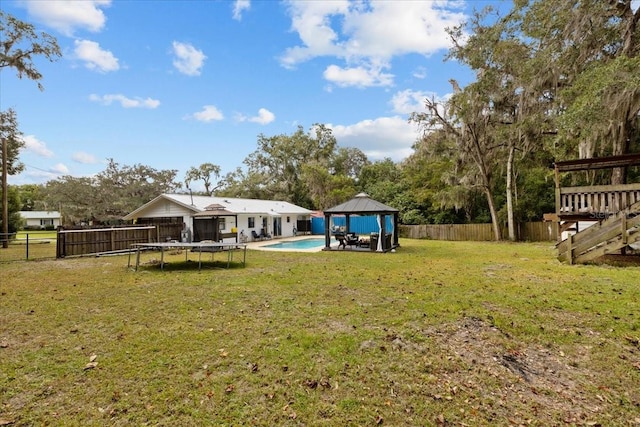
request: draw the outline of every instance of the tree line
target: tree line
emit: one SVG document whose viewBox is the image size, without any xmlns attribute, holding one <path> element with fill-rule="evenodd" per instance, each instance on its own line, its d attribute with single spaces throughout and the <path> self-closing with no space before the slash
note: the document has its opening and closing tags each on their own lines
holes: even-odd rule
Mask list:
<svg viewBox="0 0 640 427">
<path fill-rule="evenodd" d="M 125 166 L 110 158 L 106 170 L 91 178 L 64 176 L 40 186 L 20 186 L 15 191 L 23 209 L 60 209 L 68 221 L 115 221 L 163 192 L 189 192 L 196 181 L 202 184 L 206 195 L 284 200 L 312 209 L 322 209 L 343 202 L 361 192 L 400 210 L 402 224 L 492 222 L 496 240 L 502 239 L 502 224 L 508 224 L 508 238 L 513 239 L 517 222 L 541 220 L 543 213 L 554 211 L 554 177 L 550 167 L 556 161 L 640 152 L 640 55 L 639 9 L 633 10 L 631 0 L 515 0 L 512 9 L 502 16 L 490 7 L 474 13 L 467 23 L 447 30 L 453 44 L 447 59 L 460 62 L 475 72 L 475 80 L 463 87 L 451 79 L 452 95 L 444 99 L 424 99 L 424 110 L 412 114 L 410 120 L 421 128 L 410 156 L 398 163 L 388 159 L 371 162 L 359 148 L 340 147 L 330 128 L 318 123 L 305 130 L 301 125 L 290 135 L 258 135 L 256 150 L 246 157 L 241 167 L 221 177 L 219 165 L 205 163 L 190 168 L 180 181 L 175 170 L 158 170 L 142 165 Z M 575 184 L 617 184 L 639 179 L 640 170 L 615 168 L 610 175 L 592 172 L 568 177 Z M 18 146 L 12 156 L 17 159 Z"/>
</svg>

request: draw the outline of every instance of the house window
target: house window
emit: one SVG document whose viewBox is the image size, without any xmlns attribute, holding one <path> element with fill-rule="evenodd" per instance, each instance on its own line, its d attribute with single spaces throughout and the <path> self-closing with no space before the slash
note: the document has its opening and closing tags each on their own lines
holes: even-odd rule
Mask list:
<svg viewBox="0 0 640 427">
<path fill-rule="evenodd" d="M 219 223 L 219 229 L 220 231 L 224 231 L 226 228 L 226 219 L 224 218 L 220 218 L 218 219 Z"/>
<path fill-rule="evenodd" d="M 40 219 L 40 225 L 43 226 L 52 226 L 53 224 L 53 219 Z"/>
<path fill-rule="evenodd" d="M 290 218 L 288 215 L 286 218 L 286 222 L 289 223 L 290 223 Z"/>
<path fill-rule="evenodd" d="M 255 217 L 248 217 L 248 228 L 255 228 Z"/>
</svg>

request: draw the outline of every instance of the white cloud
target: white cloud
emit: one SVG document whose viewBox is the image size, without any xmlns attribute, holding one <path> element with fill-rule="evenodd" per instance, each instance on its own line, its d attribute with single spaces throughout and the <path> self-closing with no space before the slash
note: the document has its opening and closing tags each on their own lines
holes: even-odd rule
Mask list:
<svg viewBox="0 0 640 427">
<path fill-rule="evenodd" d="M 439 110 L 444 114 L 444 106 L 448 99 L 452 96 L 451 92 L 442 96 L 432 92 L 428 92 L 408 90 L 404 90 L 394 94 L 390 102 L 393 108 L 393 111 L 397 113 L 409 115 L 414 112 L 426 112 L 425 101 L 427 99 L 437 102 Z"/>
<path fill-rule="evenodd" d="M 100 103 L 104 105 L 110 105 L 115 102 L 119 103 L 124 108 L 140 108 L 155 109 L 160 105 L 160 101 L 149 98 L 144 99 L 137 97 L 132 99 L 120 94 L 109 94 L 100 96 L 95 94 L 88 96 L 91 101 Z"/>
<path fill-rule="evenodd" d="M 330 65 L 323 73 L 325 79 L 330 82 L 338 86 L 343 87 L 354 86 L 359 87 L 382 86 L 390 86 L 393 82 L 393 75 L 384 73 L 379 69 L 374 69 L 366 67 L 342 68 L 336 65 Z"/>
<path fill-rule="evenodd" d="M 47 148 L 46 143 L 38 140 L 35 136 L 31 135 L 27 135 L 22 138 L 25 144 L 26 150 L 40 156 L 49 158 L 54 156 L 54 154 L 51 150 Z"/>
<path fill-rule="evenodd" d="M 84 152 L 80 151 L 75 153 L 72 156 L 72 160 L 78 163 L 85 164 L 94 164 L 98 163 L 98 162 L 94 155 Z"/>
<path fill-rule="evenodd" d="M 249 10 L 251 5 L 249 0 L 237 0 L 234 2 L 233 9 L 233 19 L 240 21 L 242 18 L 242 12 L 246 10 Z"/>
<path fill-rule="evenodd" d="M 174 57 L 173 65 L 182 73 L 189 76 L 197 76 L 201 74 L 201 69 L 204 64 L 204 60 L 207 58 L 202 51 L 197 49 L 190 44 L 174 41 L 172 45 Z"/>
<path fill-rule="evenodd" d="M 101 9 L 110 6 L 112 0 L 57 0 L 37 1 L 31 0 L 24 3 L 30 15 L 40 22 L 55 29 L 68 36 L 72 36 L 76 29 L 82 29 L 94 32 L 100 32 L 106 23 L 106 17 Z"/>
<path fill-rule="evenodd" d="M 331 56 L 345 60 L 345 67 L 334 66 L 325 72 L 325 78 L 335 77 L 344 86 L 376 86 L 392 84 L 393 74 L 383 74 L 380 70 L 387 68 L 394 57 L 407 54 L 417 54 L 428 56 L 449 47 L 449 38 L 445 30 L 462 22 L 467 18 L 462 12 L 464 3 L 459 1 L 417 1 L 411 0 L 350 2 L 343 0 L 324 2 L 313 2 L 288 0 L 287 4 L 292 23 L 292 30 L 300 36 L 301 44 L 286 49 L 280 60 L 282 65 L 288 68 L 317 57 Z M 355 70 L 359 73 L 350 72 L 347 77 L 345 71 Z"/>
<path fill-rule="evenodd" d="M 364 152 L 370 160 L 382 160 L 388 157 L 395 161 L 401 161 L 413 153 L 412 147 L 419 135 L 418 127 L 414 124 L 409 123 L 407 119 L 397 116 L 391 117 L 382 117 L 372 120 L 366 120 L 350 125 L 327 125 L 333 132 L 340 146 L 358 148 Z"/>
<path fill-rule="evenodd" d="M 50 168 L 50 172 L 59 175 L 65 175 L 69 173 L 69 170 L 66 165 L 65 165 L 61 163 L 56 164 Z"/>
<path fill-rule="evenodd" d="M 77 58 L 85 62 L 86 68 L 103 72 L 116 71 L 120 68 L 119 66 L 118 59 L 109 51 L 101 49 L 100 45 L 95 42 L 87 40 L 74 40 L 75 48 L 74 52 Z"/>
<path fill-rule="evenodd" d="M 192 117 L 199 121 L 206 122 L 216 121 L 220 121 L 224 119 L 222 112 L 218 110 L 215 106 L 211 105 L 204 106 L 202 111 L 194 113 Z"/>
<path fill-rule="evenodd" d="M 239 122 L 246 122 L 246 121 L 260 124 L 265 125 L 271 123 L 275 120 L 275 115 L 270 111 L 264 108 L 260 108 L 257 116 L 249 117 L 239 114 L 235 115 L 235 120 Z"/>
<path fill-rule="evenodd" d="M 425 99 L 434 97 L 436 94 L 419 91 L 414 91 L 409 89 L 398 92 L 394 94 L 390 102 L 393 107 L 393 111 L 400 114 L 410 114 L 414 112 L 420 112 L 425 110 L 424 103 Z"/>
<path fill-rule="evenodd" d="M 426 68 L 424 67 L 419 67 L 411 74 L 417 79 L 424 79 L 427 77 L 428 73 Z"/>
</svg>

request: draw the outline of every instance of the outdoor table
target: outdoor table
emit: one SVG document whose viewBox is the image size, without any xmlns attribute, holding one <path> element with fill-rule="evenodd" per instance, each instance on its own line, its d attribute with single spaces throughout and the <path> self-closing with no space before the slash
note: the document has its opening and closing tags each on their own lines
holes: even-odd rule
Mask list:
<svg viewBox="0 0 640 427">
<path fill-rule="evenodd" d="M 218 251 L 227 251 L 227 269 L 233 259 L 233 253 L 235 249 L 239 249 L 243 250 L 243 257 L 242 262 L 243 268 L 246 264 L 246 254 L 247 244 L 241 243 L 205 242 L 158 242 L 156 243 L 135 243 L 130 246 L 135 249 L 136 255 L 135 271 L 137 271 L 140 263 L 140 253 L 142 249 L 159 249 L 161 252 L 160 264 L 162 271 L 164 266 L 164 253 L 165 249 L 199 249 L 198 265 L 198 269 L 201 270 L 201 256 L 203 251 L 210 250 L 213 258 L 213 254 Z M 129 253 L 128 268 L 131 268 L 131 249 Z M 187 261 L 188 251 L 185 251 L 185 262 Z"/>
</svg>

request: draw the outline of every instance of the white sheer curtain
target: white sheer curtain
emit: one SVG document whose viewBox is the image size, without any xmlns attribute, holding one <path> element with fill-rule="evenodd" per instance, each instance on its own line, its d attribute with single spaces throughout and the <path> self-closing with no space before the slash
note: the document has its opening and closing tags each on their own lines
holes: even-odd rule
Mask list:
<svg viewBox="0 0 640 427">
<path fill-rule="evenodd" d="M 379 229 L 378 236 L 377 249 L 375 249 L 379 252 L 383 252 L 383 241 L 384 237 L 382 234 L 382 220 L 381 215 L 377 215 L 377 221 Z"/>
</svg>

